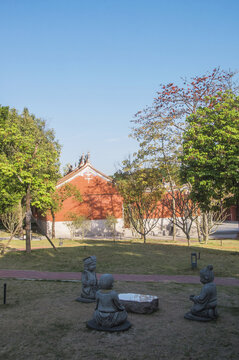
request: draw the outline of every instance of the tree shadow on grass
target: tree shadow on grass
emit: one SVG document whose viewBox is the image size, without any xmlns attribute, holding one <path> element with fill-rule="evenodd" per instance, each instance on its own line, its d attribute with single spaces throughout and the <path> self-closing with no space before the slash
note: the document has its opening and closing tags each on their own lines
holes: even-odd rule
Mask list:
<svg viewBox="0 0 239 360">
<path fill-rule="evenodd" d="M 49 271 L 66 271 L 81 272 L 83 269 L 83 259 L 91 255 L 96 255 L 97 259 L 97 272 L 102 273 L 106 272 L 128 274 L 157 274 L 180 275 L 199 275 L 199 270 L 209 264 L 214 266 L 215 276 L 220 276 L 239 277 L 237 252 L 204 248 L 194 246 L 190 247 L 171 244 L 144 244 L 119 241 L 115 243 L 113 241 L 93 240 L 85 240 L 83 245 L 79 240 L 79 246 L 73 247 L 60 247 L 57 252 L 52 249 L 45 249 L 33 250 L 31 254 L 27 254 L 21 251 L 8 253 L 0 257 L 0 269 L 17 269 Z M 200 258 L 197 262 L 197 269 L 191 270 L 191 252 L 200 253 Z"/>
</svg>

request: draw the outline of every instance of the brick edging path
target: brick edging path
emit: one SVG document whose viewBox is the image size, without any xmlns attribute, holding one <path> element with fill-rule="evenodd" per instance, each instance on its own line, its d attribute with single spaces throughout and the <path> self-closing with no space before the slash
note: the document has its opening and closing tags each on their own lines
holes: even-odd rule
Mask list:
<svg viewBox="0 0 239 360">
<path fill-rule="evenodd" d="M 7 270 L 2 269 L 4 270 L 0 270 L 0 278 L 4 279 L 8 278 L 17 279 L 42 280 L 69 281 L 81 281 L 81 272 L 49 272 L 45 271 L 25 270 Z M 149 275 L 127 274 L 113 274 L 115 281 L 124 281 L 147 282 L 156 282 L 167 283 L 172 282 L 181 283 L 200 284 L 199 276 L 187 275 Z M 239 286 L 239 279 L 235 278 L 225 277 L 219 277 L 215 278 L 216 285 L 235 286 Z M 97 274 L 98 279 L 101 274 Z"/>
</svg>

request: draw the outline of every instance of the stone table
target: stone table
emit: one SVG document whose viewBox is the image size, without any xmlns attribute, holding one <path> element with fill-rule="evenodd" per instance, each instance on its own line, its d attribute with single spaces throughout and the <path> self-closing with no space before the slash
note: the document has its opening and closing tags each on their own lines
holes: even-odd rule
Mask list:
<svg viewBox="0 0 239 360">
<path fill-rule="evenodd" d="M 127 312 L 132 312 L 142 314 L 149 314 L 153 312 L 158 310 L 158 297 L 156 296 L 140 294 L 130 293 L 121 293 L 120 295 L 119 293 L 119 298 L 120 302 L 124 305 Z"/>
</svg>

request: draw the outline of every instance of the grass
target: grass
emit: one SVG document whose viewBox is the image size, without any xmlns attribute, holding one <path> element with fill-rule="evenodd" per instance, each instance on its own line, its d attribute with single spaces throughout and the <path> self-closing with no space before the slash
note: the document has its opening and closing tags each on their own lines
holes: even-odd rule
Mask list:
<svg viewBox="0 0 239 360">
<path fill-rule="evenodd" d="M 41 247 L 42 248 L 52 248 L 52 247 L 48 240 L 43 236 L 38 236 L 40 235 L 34 233 L 32 237 L 31 245 L 32 249 Z M 9 246 L 14 249 L 25 249 L 25 242 L 27 242 L 23 239 L 13 238 L 10 243 Z M 61 246 L 60 244 L 63 243 L 63 245 L 68 247 L 76 245 L 75 241 L 70 239 L 57 239 L 53 240 L 53 242 L 56 247 Z M 8 233 L 4 231 L 0 231 L 0 238 L 2 238 L 2 240 L 0 240 L 1 243 L 6 244 L 7 244 L 9 236 L 9 233 Z"/>
<path fill-rule="evenodd" d="M 184 319 L 184 314 L 191 309 L 190 294 L 199 294 L 201 286 L 196 284 L 116 282 L 114 287 L 117 292 L 131 292 L 156 295 L 159 299 L 159 311 L 149 315 L 129 314 L 129 320 L 133 326 L 129 331 L 121 333 L 108 333 L 92 331 L 86 328 L 86 321 L 91 319 L 96 304 L 85 304 L 76 302 L 75 298 L 81 294 L 81 284 L 74 282 L 0 280 L 0 312 L 1 316 L 0 327 L 1 337 L 0 360 L 79 360 L 141 360 L 145 359 L 162 360 L 188 360 L 192 359 L 203 360 L 239 359 L 238 343 L 239 329 L 239 287 L 231 287 L 217 286 L 219 319 L 209 323 L 197 323 Z M 239 278 L 238 262 L 239 256 L 239 241 L 224 240 L 223 247 L 215 242 L 204 245 L 193 242 L 191 247 L 186 247 L 186 242 L 180 241 L 174 243 L 169 241 L 150 240 L 145 245 L 140 241 L 127 241 L 93 240 L 63 240 L 63 246 L 59 246 L 59 240 L 55 240 L 58 252 L 51 248 L 33 250 L 31 254 L 27 254 L 23 251 L 10 251 L 0 257 L 0 269 L 30 269 L 50 271 L 83 271 L 83 258 L 93 254 L 97 256 L 97 273 L 170 274 L 199 274 L 199 269 L 210 263 L 214 265 L 215 276 L 230 276 Z M 192 271 L 190 265 L 191 252 L 201 252 L 197 270 Z M 47 240 L 32 241 L 32 247 L 42 247 L 48 245 Z M 3 282 L 7 283 L 7 304 L 3 305 Z M 24 247 L 24 241 L 16 240 L 11 245 L 17 248 Z"/>
<path fill-rule="evenodd" d="M 97 273 L 145 274 L 192 275 L 198 275 L 199 270 L 191 270 L 190 262 L 190 256 L 192 252 L 200 253 L 200 260 L 198 260 L 198 269 L 200 269 L 209 264 L 213 264 L 216 276 L 235 277 L 239 278 L 239 270 L 238 266 L 239 254 L 239 241 L 228 240 L 228 245 L 224 247 L 218 246 L 213 242 L 213 247 L 210 243 L 207 245 L 202 245 L 195 241 L 191 247 L 186 246 L 186 242 L 180 241 L 174 243 L 170 242 L 154 241 L 148 241 L 147 245 L 137 241 L 117 241 L 115 242 L 107 240 L 80 240 L 70 241 L 66 240 L 60 248 L 59 246 L 57 251 L 51 248 L 35 250 L 30 254 L 27 254 L 23 251 L 12 251 L 0 256 L 0 269 L 29 269 L 51 271 L 82 271 L 83 265 L 82 259 L 90 255 L 96 255 L 97 259 Z"/>
<path fill-rule="evenodd" d="M 189 311 L 191 304 L 188 298 L 190 294 L 199 294 L 201 285 L 146 283 L 136 283 L 116 282 L 114 287 L 117 292 L 132 292 L 152 294 L 159 297 L 159 311 L 150 315 L 128 314 L 129 320 L 133 326 L 129 331 L 121 333 L 108 333 L 92 331 L 86 328 L 86 321 L 92 318 L 95 305 L 79 303 L 73 300 L 80 294 L 80 283 L 36 281 L 7 280 L 7 305 L 0 305 L 1 319 L 0 326 L 1 336 L 0 359 L 9 360 L 79 360 L 138 360 L 149 359 L 158 360 L 191 359 L 204 360 L 239 359 L 238 343 L 239 329 L 239 287 L 228 287 L 218 286 L 219 319 L 215 322 L 205 323 L 197 323 L 184 319 L 185 312 Z"/>
</svg>

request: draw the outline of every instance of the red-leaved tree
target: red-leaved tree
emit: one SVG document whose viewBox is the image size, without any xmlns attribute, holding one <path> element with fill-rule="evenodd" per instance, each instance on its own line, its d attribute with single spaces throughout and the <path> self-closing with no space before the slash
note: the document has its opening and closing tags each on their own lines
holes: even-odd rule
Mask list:
<svg viewBox="0 0 239 360">
<path fill-rule="evenodd" d="M 157 95 L 154 99 L 152 106 L 149 106 L 135 114 L 135 118 L 132 121 L 134 125 L 131 136 L 139 141 L 140 149 L 139 155 L 143 158 L 153 161 L 162 159 L 162 149 L 169 158 L 181 147 L 181 137 L 185 127 L 185 118 L 195 112 L 199 107 L 210 106 L 208 99 L 216 96 L 220 97 L 219 92 L 222 93 L 229 89 L 233 89 L 234 85 L 233 80 L 234 72 L 221 70 L 220 68 L 215 68 L 212 72 L 201 76 L 195 76 L 189 79 L 185 78 L 181 80 L 181 86 L 171 83 L 165 85 L 161 84 Z"/>
<path fill-rule="evenodd" d="M 170 188 L 179 189 L 181 185 L 179 175 L 180 161 L 180 157 L 182 153 L 182 137 L 186 127 L 186 117 L 196 112 L 199 107 L 210 106 L 210 99 L 213 98 L 212 103 L 217 99 L 220 101 L 222 94 L 230 89 L 234 91 L 235 85 L 233 81 L 234 72 L 222 70 L 220 68 L 216 68 L 211 72 L 201 76 L 195 76 L 189 79 L 186 78 L 182 79 L 180 85 L 170 83 L 166 85 L 161 84 L 152 105 L 136 113 L 135 117 L 132 121 L 134 125 L 132 129 L 131 136 L 138 141 L 140 147 L 137 156 L 138 161 L 148 165 L 148 167 L 156 167 L 161 169 L 161 173 L 163 173 L 165 182 L 170 182 Z M 175 226 L 174 228 L 174 238 L 175 236 Z"/>
</svg>

